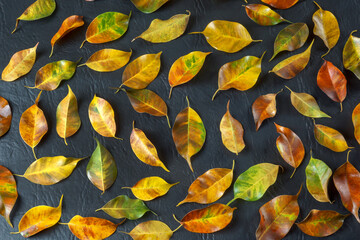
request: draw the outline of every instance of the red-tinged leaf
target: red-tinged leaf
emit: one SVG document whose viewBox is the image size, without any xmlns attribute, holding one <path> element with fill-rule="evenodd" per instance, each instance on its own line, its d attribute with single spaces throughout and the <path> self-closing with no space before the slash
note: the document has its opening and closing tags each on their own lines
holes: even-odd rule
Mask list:
<svg viewBox="0 0 360 240">
<path fill-rule="evenodd" d="M 11 172 L 5 167 L 0 165 L 0 213 L 6 220 L 11 227 L 13 227 L 13 226 L 10 220 L 10 214 L 14 206 L 18 196 L 17 188 L 15 180 Z"/>
<path fill-rule="evenodd" d="M 7 133 L 10 128 L 11 124 L 12 117 L 12 113 L 11 108 L 7 100 L 4 98 L 0 96 L 0 137 Z"/>
</svg>

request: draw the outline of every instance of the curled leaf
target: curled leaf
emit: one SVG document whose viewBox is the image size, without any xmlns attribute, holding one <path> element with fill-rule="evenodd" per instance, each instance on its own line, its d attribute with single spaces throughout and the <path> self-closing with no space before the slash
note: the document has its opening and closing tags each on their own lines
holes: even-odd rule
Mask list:
<svg viewBox="0 0 360 240">
<path fill-rule="evenodd" d="M 183 227 L 187 230 L 191 232 L 200 233 L 213 233 L 219 231 L 223 229 L 232 221 L 233 213 L 236 208 L 232 208 L 223 204 L 214 204 L 209 206 L 202 209 L 193 210 L 185 215 L 180 222 Z"/>
<path fill-rule="evenodd" d="M 11 124 L 12 117 L 12 113 L 11 108 L 7 100 L 4 98 L 0 96 L 0 137 L 7 133 L 10 128 Z"/>
<path fill-rule="evenodd" d="M 176 148 L 179 153 L 187 162 L 191 170 L 193 171 L 191 161 L 191 157 L 200 151 L 202 147 L 205 142 L 206 135 L 206 131 L 203 123 L 200 117 L 197 112 L 190 107 L 188 98 L 187 97 L 188 107 L 181 111 L 177 116 L 172 130 L 172 134 L 173 138 Z"/>
<path fill-rule="evenodd" d="M 37 0 L 32 4 L 23 12 L 21 16 L 16 19 L 16 23 L 15 28 L 12 33 L 16 31 L 18 24 L 20 20 L 27 21 L 32 21 L 44 18 L 49 16 L 54 12 L 56 7 L 56 3 L 55 0 Z"/>
<path fill-rule="evenodd" d="M 262 4 L 249 4 L 245 6 L 246 14 L 247 12 L 248 17 L 256 23 L 263 26 L 271 26 L 276 25 L 282 22 L 291 22 L 287 20 L 282 17 L 277 13 L 267 6 L 266 6 Z"/>
<path fill-rule="evenodd" d="M 66 138 L 71 136 L 75 134 L 77 132 L 81 125 L 81 121 L 79 116 L 77 100 L 75 95 L 72 91 L 69 85 L 68 86 L 68 93 L 67 95 L 59 104 L 56 111 L 56 130 L 59 136 L 64 139 L 65 144 L 67 145 Z"/>
<path fill-rule="evenodd" d="M 253 87 L 256 83 L 258 79 L 261 72 L 261 68 L 262 60 L 266 52 L 259 58 L 254 56 L 246 56 L 238 60 L 224 64 L 220 69 L 218 75 L 218 89 L 214 94 L 212 99 L 214 99 L 217 93 L 221 90 L 226 90 L 234 88 L 240 91 L 244 91 L 248 90 Z"/>
<path fill-rule="evenodd" d="M 131 236 L 134 240 L 145 240 L 149 239 L 149 240 L 153 239 L 160 240 L 169 240 L 172 236 L 174 231 L 173 231 L 164 223 L 160 221 L 151 220 L 151 221 L 144 222 L 137 225 L 130 233 L 125 233 Z"/>
<path fill-rule="evenodd" d="M 309 34 L 309 29 L 306 23 L 293 23 L 280 31 L 277 36 L 274 43 L 274 53 L 272 57 L 269 61 L 270 61 L 276 57 L 278 53 L 279 53 L 283 51 L 293 51 L 298 49 L 302 47 L 305 43 L 308 38 Z"/>
<path fill-rule="evenodd" d="M 2 73 L 1 80 L 9 82 L 14 81 L 30 72 L 35 62 L 36 58 L 36 53 L 37 47 L 39 43 L 38 43 L 32 48 L 22 50 L 14 54 L 11 58 L 8 64 L 5 68 Z"/>
<path fill-rule="evenodd" d="M 93 184 L 95 186 L 104 193 L 106 189 L 107 189 L 115 182 L 117 175 L 117 167 L 113 157 L 109 151 L 96 139 L 97 146 L 92 155 L 86 169 L 87 175 L 89 179 Z"/>
<path fill-rule="evenodd" d="M 166 20 L 156 19 L 153 20 L 150 25 L 149 28 L 140 35 L 132 40 L 133 41 L 139 38 L 141 38 L 152 43 L 163 43 L 171 41 L 181 36 L 185 32 L 191 13 L 187 10 L 188 14 L 177 14 Z"/>
<path fill-rule="evenodd" d="M 83 160 L 85 158 L 76 158 L 60 156 L 55 156 L 53 157 L 43 157 L 38 159 L 32 163 L 21 177 L 23 177 L 34 183 L 42 185 L 52 185 L 57 183 L 69 177 L 77 165 L 79 161 Z"/>
<path fill-rule="evenodd" d="M 179 58 L 175 61 L 171 67 L 169 72 L 168 79 L 171 89 L 170 88 L 169 99 L 171 96 L 171 94 L 174 87 L 188 82 L 194 78 L 202 68 L 205 61 L 205 58 L 212 52 L 210 52 L 193 51 L 186 55 Z"/>
<path fill-rule="evenodd" d="M 135 7 L 142 12 L 147 14 L 152 13 L 159 9 L 161 6 L 167 2 L 169 1 L 167 0 L 131 0 Z"/>
<path fill-rule="evenodd" d="M 314 124 L 314 133 L 316 141 L 321 145 L 335 152 L 341 152 L 345 151 L 350 148 L 349 147 L 344 137 L 341 133 L 334 129 L 327 126 L 322 125 L 318 124 Z"/>
<path fill-rule="evenodd" d="M 354 134 L 355 138 L 360 145 L 360 104 L 358 104 L 354 109 L 352 115 L 352 120 L 354 127 Z"/>
<path fill-rule="evenodd" d="M 179 183 L 170 184 L 168 183 L 163 179 L 159 177 L 155 176 L 151 177 L 144 178 L 137 182 L 134 186 L 130 188 L 135 197 L 141 200 L 145 201 L 149 201 L 161 196 L 165 195 L 169 190 L 170 188 Z"/>
<path fill-rule="evenodd" d="M 312 209 L 308 215 L 302 222 L 296 224 L 300 229 L 301 231 L 310 236 L 317 237 L 324 237 L 329 236 L 333 234 L 339 230 L 342 226 L 345 219 L 349 215 L 342 215 L 335 211 L 327 210 L 320 210 Z"/>
<path fill-rule="evenodd" d="M 278 9 L 287 9 L 291 7 L 296 4 L 299 0 L 260 0 L 263 2 L 270 5 L 271 6 Z"/>
<path fill-rule="evenodd" d="M 237 22 L 226 21 L 222 20 L 214 20 L 208 24 L 203 32 L 194 32 L 189 34 L 203 34 L 210 45 L 217 50 L 222 51 L 229 53 L 234 53 L 239 51 L 253 42 L 259 42 L 263 40 L 253 40 L 250 35 L 246 28 L 241 24 Z"/>
<path fill-rule="evenodd" d="M 132 51 L 128 52 L 123 51 L 115 49 L 103 49 L 96 52 L 92 55 L 90 57 L 87 61 L 86 63 L 79 65 L 79 67 L 85 65 L 91 69 L 95 71 L 102 72 L 108 72 L 115 71 L 119 69 L 127 64 L 132 54 Z"/>
<path fill-rule="evenodd" d="M 358 79 L 360 79 L 360 63 L 358 60 L 360 56 L 360 38 L 352 36 L 353 33 L 357 32 L 357 29 L 350 34 L 350 35 L 344 47 L 343 52 L 343 64 L 345 68 L 351 71 L 355 74 Z"/>
<path fill-rule="evenodd" d="M 319 36 L 324 42 L 328 49 L 328 52 L 323 55 L 322 57 L 323 57 L 329 53 L 332 48 L 336 45 L 339 39 L 340 35 L 340 31 L 338 22 L 335 16 L 329 11 L 323 10 L 315 1 L 314 3 L 320 8 L 314 13 L 312 18 L 314 23 L 314 27 L 313 31 L 315 35 Z"/>
<path fill-rule="evenodd" d="M 104 206 L 97 210 L 96 211 L 102 210 L 103 211 L 112 217 L 118 219 L 125 218 L 131 220 L 136 220 L 142 217 L 146 212 L 151 211 L 145 204 L 142 200 L 136 199 L 132 199 L 125 195 L 120 195 L 106 203 Z"/>
<path fill-rule="evenodd" d="M 38 107 L 38 103 L 41 95 L 41 91 L 35 100 L 35 104 L 28 108 L 21 116 L 19 126 L 19 131 L 22 138 L 26 144 L 32 148 L 35 159 L 36 157 L 34 150 L 35 146 L 36 147 L 48 130 L 48 126 L 47 121 L 42 110 Z"/>
<path fill-rule="evenodd" d="M 184 203 L 197 202 L 195 203 L 206 204 L 213 203 L 222 197 L 224 193 L 230 186 L 232 182 L 233 178 L 233 174 L 235 161 L 234 160 L 232 169 L 222 168 L 217 168 L 211 169 L 206 172 L 197 178 L 190 186 L 186 198 L 177 205 L 178 206 Z"/>
<path fill-rule="evenodd" d="M 307 50 L 299 54 L 290 57 L 282 61 L 275 66 L 270 72 L 274 73 L 280 77 L 286 79 L 291 79 L 293 78 L 303 70 L 304 70 L 308 63 L 310 59 L 311 51 L 314 41 L 315 40 L 313 40 L 309 47 L 308 46 Z"/>
<path fill-rule="evenodd" d="M 51 57 L 53 53 L 54 47 L 55 44 L 62 38 L 70 32 L 84 25 L 83 16 L 73 15 L 64 20 L 60 28 L 59 29 L 52 38 L 51 41 L 51 47 L 52 45 L 51 53 L 49 57 Z"/>
<path fill-rule="evenodd" d="M 10 215 L 13 208 L 16 202 L 18 195 L 16 182 L 14 177 L 12 173 L 5 167 L 0 165 L 0 215 L 2 215 L 10 226 L 13 227 L 13 226 L 10 219 Z"/>
<path fill-rule="evenodd" d="M 244 139 L 243 138 L 244 130 L 242 125 L 239 121 L 232 117 L 231 113 L 230 113 L 229 109 L 230 99 L 227 104 L 227 111 L 222 118 L 220 124 L 220 129 L 221 133 L 222 141 L 225 147 L 230 151 L 238 155 L 238 153 L 242 151 L 245 147 Z"/>
<path fill-rule="evenodd" d="M 165 171 L 169 172 L 169 171 L 165 166 L 158 156 L 157 151 L 155 147 L 149 139 L 148 139 L 143 131 L 133 126 L 133 129 L 130 136 L 130 144 L 133 151 L 139 160 L 149 165 L 163 168 Z"/>
</svg>

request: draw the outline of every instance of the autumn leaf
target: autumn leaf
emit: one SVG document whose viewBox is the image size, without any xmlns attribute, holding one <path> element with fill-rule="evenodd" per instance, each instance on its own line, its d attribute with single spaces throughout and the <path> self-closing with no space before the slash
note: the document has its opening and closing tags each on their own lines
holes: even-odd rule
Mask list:
<svg viewBox="0 0 360 240">
<path fill-rule="evenodd" d="M 151 221 L 144 222 L 137 225 L 130 233 L 123 232 L 121 232 L 129 235 L 135 240 L 150 240 L 154 239 L 159 240 L 169 240 L 177 229 L 174 230 L 174 231 L 169 228 L 166 224 L 160 221 L 151 220 Z"/>
<path fill-rule="evenodd" d="M 170 184 L 168 183 L 163 179 L 159 177 L 155 176 L 151 177 L 144 178 L 139 181 L 132 187 L 123 187 L 123 189 L 131 189 L 131 190 L 135 197 L 141 200 L 145 201 L 149 201 L 161 196 L 165 195 L 169 190 L 170 188 L 179 183 Z"/>
<path fill-rule="evenodd" d="M 6 134 L 10 128 L 12 119 L 12 113 L 11 108 L 7 100 L 4 98 L 0 96 L 0 137 Z"/>
<path fill-rule="evenodd" d="M 352 36 L 353 33 L 357 32 L 357 29 L 350 34 L 350 35 L 344 47 L 343 52 L 343 64 L 346 69 L 351 71 L 355 74 L 358 79 L 360 79 L 360 64 L 358 60 L 360 56 L 360 38 Z"/>
<path fill-rule="evenodd" d="M 176 148 L 179 153 L 187 162 L 192 172 L 193 170 L 191 162 L 191 157 L 200 151 L 202 147 L 205 142 L 206 135 L 206 131 L 203 123 L 200 117 L 196 111 L 190 107 L 188 98 L 186 98 L 188 105 L 188 107 L 183 110 L 177 115 L 172 131 L 172 135 Z"/>
<path fill-rule="evenodd" d="M 217 50 L 229 53 L 234 53 L 239 51 L 253 42 L 260 42 L 263 40 L 253 40 L 250 35 L 246 28 L 241 24 L 237 22 L 226 21 L 222 20 L 214 20 L 208 24 L 203 32 L 193 32 L 189 34 L 203 34 L 210 45 Z"/>
<path fill-rule="evenodd" d="M 8 64 L 5 68 L 2 73 L 1 80 L 9 82 L 14 81 L 30 72 L 35 62 L 36 58 L 36 51 L 39 43 L 37 43 L 33 48 L 25 49 L 18 52 L 13 55 L 10 60 Z"/>
<path fill-rule="evenodd" d="M 282 17 L 277 13 L 267 6 L 266 6 L 262 4 L 249 4 L 244 6 L 248 17 L 256 23 L 263 26 L 271 26 L 276 25 L 282 22 L 285 22 L 292 23 Z"/>
<path fill-rule="evenodd" d="M 177 205 L 178 206 L 184 203 L 197 202 L 195 203 L 206 204 L 213 203 L 222 197 L 224 193 L 230 186 L 232 184 L 235 161 L 233 161 L 233 165 L 232 169 L 222 168 L 217 168 L 211 169 L 207 171 L 196 179 L 190 186 L 186 198 Z"/>
<path fill-rule="evenodd" d="M 169 0 L 131 0 L 135 7 L 142 12 L 147 14 L 155 12 L 157 10 Z"/>
<path fill-rule="evenodd" d="M 133 41 L 139 38 L 152 43 L 163 43 L 171 41 L 181 36 L 185 32 L 191 13 L 187 10 L 188 14 L 177 14 L 166 20 L 156 19 L 153 20 L 150 25 L 149 28 L 140 35 L 132 40 Z"/>
<path fill-rule="evenodd" d="M 18 195 L 16 182 L 14 177 L 12 173 L 5 167 L 0 165 L 0 215 L 2 215 L 10 226 L 13 227 L 13 226 L 10 219 L 10 215 L 13 208 L 16 202 Z"/>
<path fill-rule="evenodd" d="M 335 152 L 341 152 L 345 151 L 350 148 L 349 147 L 344 137 L 341 133 L 334 129 L 324 125 L 316 124 L 314 122 L 314 133 L 316 141 L 321 145 Z"/>
<path fill-rule="evenodd" d="M 360 145 L 360 104 L 358 104 L 354 109 L 352 115 L 352 120 L 354 127 L 354 134 L 355 138 Z"/>
<path fill-rule="evenodd" d="M 299 0 L 260 0 L 263 2 L 275 8 L 280 9 L 287 9 L 291 7 L 296 4 Z"/>
</svg>

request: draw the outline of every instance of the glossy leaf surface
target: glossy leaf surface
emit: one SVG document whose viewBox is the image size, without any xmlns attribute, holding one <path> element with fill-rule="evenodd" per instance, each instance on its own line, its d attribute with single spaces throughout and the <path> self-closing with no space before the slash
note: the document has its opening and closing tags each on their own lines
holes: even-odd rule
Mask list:
<svg viewBox="0 0 360 240">
<path fill-rule="evenodd" d="M 280 77 L 286 79 L 292 79 L 302 71 L 304 70 L 308 63 L 310 59 L 311 51 L 314 41 L 314 39 L 311 44 L 307 49 L 307 50 L 299 54 L 290 57 L 282 61 L 275 66 L 270 72 L 274 73 Z"/>
<path fill-rule="evenodd" d="M 97 146 L 92 155 L 86 169 L 87 175 L 89 179 L 93 184 L 95 186 L 99 189 L 104 193 L 106 189 L 107 189 L 115 182 L 117 175 L 117 167 L 113 157 L 109 151 L 96 139 Z"/>
<path fill-rule="evenodd" d="M 49 16 L 54 12 L 56 7 L 56 3 L 55 0 L 37 0 L 32 4 L 23 12 L 21 16 L 16 19 L 16 24 L 15 28 L 12 33 L 16 31 L 18 24 L 20 20 L 27 21 L 32 21 L 44 18 Z"/>
<path fill-rule="evenodd" d="M 262 4 L 249 4 L 245 6 L 246 14 L 247 12 L 248 17 L 256 23 L 263 26 L 271 26 L 276 25 L 282 22 L 289 22 L 289 21 L 280 16 L 278 13 L 272 10 L 269 7 Z"/>
<path fill-rule="evenodd" d="M 276 115 L 277 111 L 276 104 L 276 97 L 282 90 L 280 92 L 276 93 L 271 93 L 264 95 L 259 96 L 254 102 L 252 106 L 252 112 L 257 132 L 264 120 L 269 119 L 267 118 L 272 118 Z"/>
<path fill-rule="evenodd" d="M 287 87 L 290 91 L 291 92 L 290 99 L 291 97 L 291 102 L 295 109 L 301 114 L 307 117 L 316 118 L 323 118 L 323 117 L 327 118 L 331 118 L 330 116 L 320 110 L 320 108 L 317 102 L 313 96 L 309 94 L 305 93 L 298 93 L 293 91 L 289 88 Z"/>
<path fill-rule="evenodd" d="M 300 229 L 303 232 L 308 235 L 315 237 L 324 237 L 329 236 L 333 234 L 341 228 L 345 219 L 349 215 L 343 215 L 335 211 L 327 210 L 319 210 L 313 209 L 308 215 L 302 222 L 296 224 Z"/>
<path fill-rule="evenodd" d="M 87 29 L 86 34 L 86 38 L 81 46 L 87 41 L 90 43 L 96 44 L 109 42 L 118 39 L 125 34 L 126 30 L 127 31 L 131 15 L 131 12 L 127 15 L 117 12 L 106 12 L 97 16 L 90 24 Z"/>
<path fill-rule="evenodd" d="M 350 35 L 344 47 L 343 52 L 343 64 L 346 69 L 351 71 L 355 74 L 358 79 L 360 79 L 360 63 L 358 60 L 360 56 L 360 38 L 356 37 L 355 38 L 352 34 L 357 31 L 355 29 Z"/>
<path fill-rule="evenodd" d="M 332 174 L 332 170 L 322 161 L 318 159 L 316 159 L 311 156 L 311 158 L 305 170 L 306 176 L 306 184 L 307 188 L 310 193 L 317 201 L 322 202 L 331 202 L 329 198 L 328 189 L 328 183 L 330 178 Z"/>
<path fill-rule="evenodd" d="M 4 98 L 0 96 L 0 137 L 7 133 L 10 128 L 11 124 L 12 117 L 12 113 L 11 108 L 7 100 Z"/>
<path fill-rule="evenodd" d="M 231 222 L 233 215 L 233 213 L 236 208 L 232 208 L 223 204 L 214 204 L 202 209 L 194 210 L 186 214 L 181 221 L 182 226 L 187 230 L 191 232 L 200 233 L 213 233 L 221 230 L 227 226 Z"/>
<path fill-rule="evenodd" d="M 68 86 L 68 93 L 66 97 L 61 101 L 57 107 L 56 114 L 56 130 L 59 136 L 64 139 L 66 145 L 67 145 L 66 138 L 67 138 L 75 134 L 79 129 L 81 125 L 81 121 L 79 116 L 77 100 L 75 95 L 72 91 L 69 85 Z"/>
<path fill-rule="evenodd" d="M 37 184 L 44 185 L 52 185 L 57 183 L 69 177 L 77 165 L 79 161 L 83 160 L 85 158 L 76 158 L 60 156 L 55 156 L 53 157 L 43 157 L 38 159 L 31 164 L 27 169 L 22 177 L 24 177 L 30 181 Z"/>
<path fill-rule="evenodd" d="M 214 202 L 221 198 L 225 192 L 232 184 L 234 167 L 235 162 L 233 162 L 233 169 L 221 168 L 217 168 L 211 169 L 207 171 L 196 179 L 190 186 L 186 198 L 177 205 L 178 206 L 184 203 L 196 202 L 202 204 L 209 204 Z"/>
<path fill-rule="evenodd" d="M 144 201 L 149 201 L 161 196 L 165 195 L 169 190 L 170 188 L 179 183 L 170 184 L 168 183 L 163 179 L 159 177 L 153 176 L 154 177 L 150 177 L 144 178 L 137 182 L 134 186 L 130 188 L 132 192 L 135 196 L 137 198 Z"/>
<path fill-rule="evenodd" d="M 165 171 L 170 172 L 169 171 L 165 166 L 161 160 L 159 159 L 157 151 L 155 147 L 145 134 L 141 129 L 136 128 L 135 129 L 133 125 L 133 129 L 130 136 L 130 144 L 132 149 L 134 153 L 140 161 L 144 162 L 144 163 L 152 166 L 159 167 L 163 168 Z"/>
<path fill-rule="evenodd" d="M 350 148 L 349 147 L 343 135 L 338 131 L 325 125 L 315 124 L 314 128 L 314 132 L 315 138 L 319 144 L 335 152 L 341 152 L 345 151 Z"/>
<path fill-rule="evenodd" d="M 309 34 L 309 29 L 306 23 L 293 23 L 280 31 L 277 36 L 274 43 L 274 53 L 270 61 L 275 58 L 278 54 L 279 53 L 283 51 L 293 51 L 298 49 L 302 47 L 305 43 L 308 38 Z"/>
<path fill-rule="evenodd" d="M 99 133 L 101 135 L 105 137 L 112 137 L 117 138 L 115 137 L 116 131 L 116 125 L 114 116 L 114 112 L 112 106 L 105 99 L 98 97 L 95 94 L 94 97 L 89 106 L 88 111 L 90 121 L 95 131 Z"/>
<path fill-rule="evenodd" d="M 295 133 L 290 129 L 279 125 L 275 123 L 274 122 L 277 132 L 281 135 L 277 138 L 276 143 L 276 145 L 279 152 L 281 156 L 288 164 L 294 168 L 294 173 L 297 168 L 302 162 L 304 158 L 305 154 L 305 150 L 303 144 L 301 140 L 296 133 Z"/>
<path fill-rule="evenodd" d="M 169 98 L 171 97 L 171 93 L 173 88 L 176 86 L 189 82 L 191 80 L 196 76 L 203 66 L 205 59 L 212 52 L 210 52 L 193 51 L 186 55 L 179 58 L 175 61 L 171 67 L 169 72 L 168 79 L 171 88 L 170 91 Z"/>
<path fill-rule="evenodd" d="M 51 40 L 51 44 L 52 48 L 51 53 L 49 57 L 51 57 L 53 53 L 54 47 L 55 44 L 62 38 L 70 32 L 84 25 L 83 16 L 73 15 L 65 19 L 59 29 L 52 38 Z"/>
<path fill-rule="evenodd" d="M 253 42 L 258 42 L 262 40 L 252 40 L 251 36 L 245 27 L 241 24 L 237 22 L 234 22 L 222 20 L 215 20 L 210 22 L 207 26 L 203 32 L 194 32 L 190 34 L 203 34 L 210 45 L 217 50 L 229 53 L 234 53 L 239 51 Z"/>
<path fill-rule="evenodd" d="M 146 14 L 152 13 L 159 9 L 161 6 L 167 2 L 169 1 L 167 0 L 131 0 L 131 1 L 137 9 L 144 13 L 148 13 Z"/>
<path fill-rule="evenodd" d="M 251 167 L 241 174 L 240 174 L 235 182 L 234 187 L 234 198 L 228 205 L 232 202 L 237 199 L 242 199 L 248 201 L 256 201 L 260 199 L 265 193 L 270 186 L 274 184 L 277 178 L 278 172 L 280 166 L 269 163 L 261 163 Z"/>
<path fill-rule="evenodd" d="M 58 207 L 52 207 L 44 205 L 37 206 L 32 208 L 25 213 L 21 219 L 18 226 L 19 232 L 22 236 L 26 238 L 34 235 L 42 231 L 55 225 L 60 219 L 62 212 L 62 204 L 63 196 L 62 196 L 59 203 Z"/>
<path fill-rule="evenodd" d="M 263 2 L 270 5 L 271 6 L 278 9 L 287 9 L 291 7 L 296 4 L 299 0 L 260 0 Z"/>
<path fill-rule="evenodd" d="M 61 60 L 59 61 L 50 63 L 46 65 L 37 71 L 35 81 L 35 88 L 37 88 L 41 90 L 51 91 L 56 89 L 60 85 L 61 81 L 70 79 L 75 74 L 76 68 L 78 63 L 66 60 Z"/>
<path fill-rule="evenodd" d="M 294 223 L 298 217 L 300 209 L 298 203 L 298 197 L 300 193 L 301 188 L 297 195 L 281 195 L 272 199 L 268 202 L 263 205 L 259 210 L 260 216 L 260 222 L 258 227 L 256 231 L 256 239 L 259 240 L 271 239 L 275 239 L 279 240 L 285 237 L 290 230 Z"/>
<path fill-rule="evenodd" d="M 253 87 L 256 83 L 258 79 L 261 72 L 261 66 L 263 57 L 265 53 L 260 58 L 253 56 L 246 56 L 238 60 L 224 64 L 220 69 L 218 75 L 218 88 L 214 95 L 212 99 L 214 99 L 219 90 L 227 90 L 233 88 L 241 91 L 245 91 Z"/>
<path fill-rule="evenodd" d="M 14 54 L 11 58 L 8 64 L 5 68 L 2 73 L 1 80 L 9 82 L 14 81 L 30 72 L 35 62 L 36 58 L 36 53 L 37 47 L 39 43 L 38 43 L 32 48 L 22 50 Z"/>
<path fill-rule="evenodd" d="M 142 217 L 146 212 L 151 211 L 145 204 L 142 200 L 136 199 L 132 199 L 125 195 L 121 195 L 106 203 L 104 206 L 97 210 L 96 211 L 102 210 L 103 211 L 112 217 L 118 219 L 125 218 L 131 220 L 136 220 Z"/>
<path fill-rule="evenodd" d="M 157 76 L 160 70 L 161 62 L 160 57 L 163 52 L 160 52 L 156 54 L 146 54 L 139 57 L 127 65 L 123 73 L 122 78 L 122 84 L 120 87 L 124 85 L 133 89 L 142 89 L 148 86 Z"/>
<path fill-rule="evenodd" d="M 115 49 L 103 49 L 96 52 L 92 55 L 90 57 L 87 61 L 86 63 L 79 65 L 80 66 L 86 65 L 86 66 L 95 71 L 102 72 L 108 72 L 115 71 L 126 65 L 129 61 L 130 58 L 132 54 L 132 51 L 128 52 L 123 51 Z"/>
<path fill-rule="evenodd" d="M 72 218 L 68 224 L 70 230 L 78 239 L 85 240 L 101 240 L 106 238 L 112 235 L 116 231 L 118 224 L 115 224 L 105 219 L 93 217 L 84 217 L 77 215 Z"/>
<path fill-rule="evenodd" d="M 330 62 L 325 60 L 324 61 L 324 62 L 318 73 L 317 78 L 317 84 L 322 91 L 331 99 L 336 102 L 339 102 L 341 105 L 341 112 L 342 110 L 342 103 L 346 97 L 347 93 L 347 89 L 346 86 L 347 82 L 346 78 L 342 72 L 335 66 Z"/>
<path fill-rule="evenodd" d="M 205 142 L 206 135 L 206 131 L 202 120 L 196 111 L 190 107 L 189 102 L 187 98 L 188 107 L 183 110 L 177 115 L 172 131 L 172 135 L 176 148 L 179 153 L 187 162 L 191 170 L 193 171 L 191 161 L 191 157 L 200 151 L 203 146 Z"/>
<path fill-rule="evenodd" d="M 220 130 L 223 144 L 229 151 L 235 153 L 237 156 L 245 147 L 245 145 L 243 137 L 244 131 L 242 124 L 239 121 L 232 117 L 232 116 L 229 109 L 230 99 L 227 104 L 227 110 L 223 117 L 222 118 L 220 124 Z"/>
<path fill-rule="evenodd" d="M 188 10 L 188 14 L 177 14 L 166 20 L 156 19 L 153 20 L 150 25 L 149 28 L 140 35 L 132 40 L 133 41 L 138 38 L 142 38 L 142 39 L 152 43 L 163 43 L 171 41 L 181 36 L 185 31 L 190 17 L 190 13 Z"/>
<path fill-rule="evenodd" d="M 358 104 L 354 109 L 352 115 L 352 120 L 354 127 L 354 134 L 355 138 L 360 145 L 360 104 Z"/>
<path fill-rule="evenodd" d="M 129 234 L 133 239 L 134 240 L 153 240 L 151 239 L 158 240 L 168 240 L 172 237 L 173 233 L 173 231 L 164 223 L 160 221 L 151 220 L 151 221 L 144 222 L 139 224 L 129 233 L 126 234 Z"/>
<path fill-rule="evenodd" d="M 327 47 L 329 51 L 322 56 L 323 58 L 337 43 L 339 39 L 340 35 L 340 30 L 338 22 L 335 16 L 329 11 L 324 10 L 315 2 L 314 2 L 319 8 L 313 15 L 312 19 L 314 23 L 314 27 L 313 31 L 315 35 L 319 36 Z"/>
<path fill-rule="evenodd" d="M 13 208 L 16 202 L 18 195 L 16 182 L 14 177 L 12 173 L 5 167 L 0 165 L 0 215 L 2 215 L 10 226 L 13 227 L 13 226 L 10 219 L 10 215 Z"/>
</svg>

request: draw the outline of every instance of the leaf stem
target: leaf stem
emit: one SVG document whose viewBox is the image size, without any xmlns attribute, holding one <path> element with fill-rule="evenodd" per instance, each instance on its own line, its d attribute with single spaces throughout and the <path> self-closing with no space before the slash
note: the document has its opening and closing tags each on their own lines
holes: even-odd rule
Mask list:
<svg viewBox="0 0 360 240">
<path fill-rule="evenodd" d="M 226 204 L 228 206 L 236 200 L 238 199 L 236 198 L 234 198 Z"/>
<path fill-rule="evenodd" d="M 51 52 L 49 56 L 50 59 L 53 54 L 54 46 L 52 46 Z"/>
<path fill-rule="evenodd" d="M 123 138 L 121 138 L 114 136 L 115 139 L 120 140 L 121 140 L 122 142 Z"/>
<path fill-rule="evenodd" d="M 19 20 L 20 19 L 16 19 L 16 23 L 15 28 L 11 33 L 12 34 L 16 31 L 18 26 Z"/>
<path fill-rule="evenodd" d="M 262 42 L 264 40 L 252 40 L 252 42 Z"/>
<path fill-rule="evenodd" d="M 38 159 L 35 153 L 34 148 L 32 148 L 32 151 L 34 156 L 36 160 Z"/>
<path fill-rule="evenodd" d="M 82 43 L 80 47 L 81 49 L 87 40 L 85 39 Z"/>
<path fill-rule="evenodd" d="M 68 144 L 66 140 L 66 136 L 64 139 L 64 141 L 66 146 L 68 146 Z"/>
<path fill-rule="evenodd" d="M 21 177 L 25 177 L 23 175 L 15 174 L 13 174 L 13 176 Z"/>
<path fill-rule="evenodd" d="M 320 57 L 322 58 L 325 57 L 330 51 L 332 49 L 328 49 L 328 51 L 324 54 Z"/>
<path fill-rule="evenodd" d="M 349 155 L 351 151 L 350 149 L 347 153 L 347 162 L 349 162 Z"/>
<path fill-rule="evenodd" d="M 320 10 L 322 10 L 321 6 L 315 1 L 313 1 L 315 5 L 316 4 Z"/>
<path fill-rule="evenodd" d="M 277 95 L 282 92 L 283 92 L 284 89 L 282 89 L 276 93 L 274 94 Z"/>
<path fill-rule="evenodd" d="M 181 224 L 182 226 L 181 221 L 179 221 L 176 217 L 174 213 L 173 216 L 173 217 L 175 220 L 176 221 L 180 224 Z"/>
<path fill-rule="evenodd" d="M 167 122 L 170 129 L 171 129 L 171 126 L 170 121 L 168 115 L 166 115 Z"/>
<path fill-rule="evenodd" d="M 340 112 L 344 111 L 343 110 L 343 105 L 341 101 L 340 103 Z"/>
<path fill-rule="evenodd" d="M 180 229 L 182 226 L 182 224 L 179 225 L 181 226 L 178 226 L 175 230 L 174 228 L 173 233 Z"/>
<path fill-rule="evenodd" d="M 171 87 L 169 93 L 169 97 L 168 98 L 170 99 L 172 94 L 173 88 L 174 87 Z"/>
<path fill-rule="evenodd" d="M 221 89 L 217 89 L 212 98 L 212 102 L 215 98 L 215 97 L 220 90 Z"/>
<path fill-rule="evenodd" d="M 84 63 L 79 65 L 76 67 L 81 67 L 86 65 L 86 63 Z"/>
<path fill-rule="evenodd" d="M 291 176 L 290 175 L 290 180 L 292 178 L 295 173 L 297 168 L 294 168 L 294 170 Z"/>
</svg>

